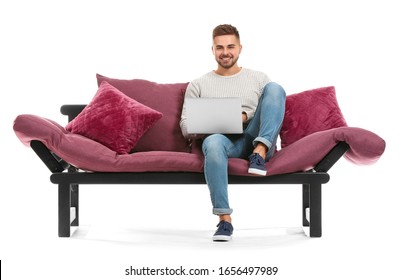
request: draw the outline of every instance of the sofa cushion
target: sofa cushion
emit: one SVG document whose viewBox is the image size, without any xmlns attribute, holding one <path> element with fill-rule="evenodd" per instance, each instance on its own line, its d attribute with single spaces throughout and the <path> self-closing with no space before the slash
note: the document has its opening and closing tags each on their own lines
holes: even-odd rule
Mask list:
<svg viewBox="0 0 402 280">
<path fill-rule="evenodd" d="M 105 81 L 101 83 L 97 92 L 92 100 L 77 117 L 67 124 L 66 129 L 69 132 L 82 135 L 98 142 L 113 150 L 120 154 L 128 153 L 133 149 L 140 139 L 149 129 L 154 123 L 162 117 L 161 113 L 144 105 L 129 97 Z"/>
<path fill-rule="evenodd" d="M 188 83 L 160 84 L 145 80 L 137 79 L 127 80 L 110 78 L 97 74 L 97 81 L 99 86 L 102 81 L 106 81 L 130 97 L 145 105 L 150 107 L 162 113 L 163 117 L 143 136 L 135 147 L 131 152 L 146 151 L 168 151 L 189 152 L 190 150 L 187 140 L 183 137 L 179 123 L 184 99 L 184 94 L 187 87 Z"/>
<path fill-rule="evenodd" d="M 141 152 L 129 154 L 118 154 L 101 144 L 81 135 L 67 132 L 62 126 L 51 120 L 34 115 L 20 115 L 15 119 L 13 128 L 17 136 L 25 145 L 29 145 L 30 141 L 39 140 L 61 158 L 72 165 L 84 170 L 102 172 L 137 172 L 170 171 L 195 172 L 203 172 L 203 156 L 199 154 L 163 151 Z M 267 176 L 309 170 L 317 164 L 338 142 L 343 141 L 349 144 L 350 150 L 345 154 L 345 158 L 357 164 L 371 164 L 377 161 L 385 150 L 385 141 L 372 132 L 360 128 L 348 127 L 341 127 L 311 134 L 278 151 L 266 165 L 268 171 Z M 251 176 L 248 172 L 248 161 L 240 158 L 229 158 L 229 174 Z"/>
<path fill-rule="evenodd" d="M 334 128 L 347 126 L 346 122 L 340 109 L 337 102 L 335 88 L 330 86 L 310 90 L 287 96 L 284 120 L 280 134 L 282 148 L 287 146 L 306 136 L 319 131 L 322 131 Z"/>
<path fill-rule="evenodd" d="M 17 136 L 23 144 L 28 146 L 32 140 L 39 140 L 48 148 L 65 161 L 76 167 L 87 171 L 102 172 L 162 172 L 166 171 L 203 172 L 203 157 L 195 154 L 179 152 L 160 151 L 142 152 L 127 154 L 119 154 L 100 143 L 82 135 L 68 132 L 64 127 L 53 121 L 36 115 L 29 114 L 20 115 L 15 119 L 13 128 Z"/>
<path fill-rule="evenodd" d="M 320 162 L 331 150 L 339 142 L 346 142 L 350 147 L 343 157 L 355 164 L 364 165 L 369 165 L 375 163 L 381 156 L 385 149 L 385 141 L 380 137 L 374 133 L 364 129 L 355 127 L 340 127 L 319 132 L 313 133 L 287 146 L 274 154 L 270 161 L 265 164 L 267 169 L 267 176 L 278 174 L 290 173 L 310 170 Z M 229 159 L 229 173 L 235 175 L 240 175 L 247 176 L 248 160 L 237 159 Z"/>
</svg>

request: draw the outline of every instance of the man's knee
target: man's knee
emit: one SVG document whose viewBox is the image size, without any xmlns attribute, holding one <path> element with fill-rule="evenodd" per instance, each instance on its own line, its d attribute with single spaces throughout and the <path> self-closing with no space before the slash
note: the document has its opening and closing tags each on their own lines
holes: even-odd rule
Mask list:
<svg viewBox="0 0 402 280">
<path fill-rule="evenodd" d="M 273 82 L 270 82 L 265 86 L 263 91 L 265 96 L 269 95 L 270 100 L 271 99 L 274 99 L 278 101 L 284 101 L 286 97 L 286 93 L 282 86 L 277 83 Z"/>
<path fill-rule="evenodd" d="M 202 150 L 204 154 L 205 155 L 206 155 L 211 152 L 219 153 L 220 152 L 224 152 L 226 149 L 224 144 L 225 140 L 225 136 L 221 134 L 212 134 L 204 139 L 202 146 Z"/>
</svg>

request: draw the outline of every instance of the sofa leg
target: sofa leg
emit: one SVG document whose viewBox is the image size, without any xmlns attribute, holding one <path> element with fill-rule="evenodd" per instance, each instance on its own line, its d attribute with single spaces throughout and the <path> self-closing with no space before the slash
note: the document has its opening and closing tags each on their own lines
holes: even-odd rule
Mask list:
<svg viewBox="0 0 402 280">
<path fill-rule="evenodd" d="M 70 237 L 70 213 L 71 197 L 70 184 L 66 183 L 63 183 L 58 185 L 58 203 L 59 201 L 58 208 L 58 233 L 59 237 Z"/>
<path fill-rule="evenodd" d="M 310 204 L 310 237 L 321 237 L 322 235 L 322 220 L 321 199 L 321 184 L 317 183 L 313 183 L 315 184 L 310 184 L 310 200 L 309 198 Z"/>
<path fill-rule="evenodd" d="M 309 226 L 310 224 L 306 216 L 306 211 L 310 206 L 310 185 L 308 184 L 303 184 L 302 187 L 302 225 L 305 227 Z"/>
<path fill-rule="evenodd" d="M 79 226 L 79 185 L 77 184 L 71 184 L 71 197 L 70 195 L 71 203 L 71 207 L 74 207 L 75 209 L 75 219 L 72 221 L 71 226 Z"/>
</svg>

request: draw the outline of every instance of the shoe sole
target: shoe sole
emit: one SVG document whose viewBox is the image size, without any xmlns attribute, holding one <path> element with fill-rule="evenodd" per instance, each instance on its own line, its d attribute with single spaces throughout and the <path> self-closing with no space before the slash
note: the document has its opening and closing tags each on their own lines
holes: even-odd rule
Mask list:
<svg viewBox="0 0 402 280">
<path fill-rule="evenodd" d="M 214 235 L 213 237 L 213 241 L 229 241 L 233 238 L 231 236 L 221 235 Z"/>
<path fill-rule="evenodd" d="M 266 176 L 267 172 L 267 171 L 254 168 L 249 168 L 248 171 L 248 173 L 257 175 Z"/>
</svg>

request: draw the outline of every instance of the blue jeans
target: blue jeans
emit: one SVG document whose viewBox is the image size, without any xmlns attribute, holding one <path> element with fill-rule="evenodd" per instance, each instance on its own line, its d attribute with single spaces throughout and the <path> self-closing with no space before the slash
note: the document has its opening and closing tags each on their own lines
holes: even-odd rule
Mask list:
<svg viewBox="0 0 402 280">
<path fill-rule="evenodd" d="M 266 162 L 272 157 L 276 149 L 276 142 L 281 128 L 284 115 L 285 107 L 286 94 L 282 87 L 274 82 L 270 82 L 264 87 L 262 96 L 260 98 L 255 114 L 242 134 L 238 135 L 233 135 L 213 134 L 205 138 L 202 145 L 202 150 L 205 158 L 204 167 L 205 178 L 209 188 L 213 209 L 213 214 L 220 215 L 227 214 L 231 214 L 233 210 L 229 207 L 228 192 L 228 158 L 242 158 L 247 159 L 259 141 L 264 144 L 269 148 L 266 158 Z"/>
</svg>

